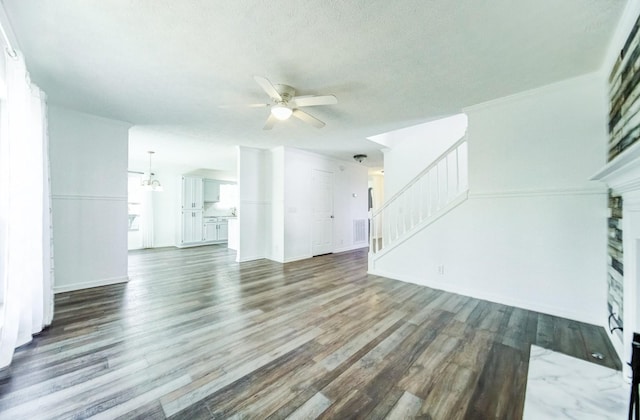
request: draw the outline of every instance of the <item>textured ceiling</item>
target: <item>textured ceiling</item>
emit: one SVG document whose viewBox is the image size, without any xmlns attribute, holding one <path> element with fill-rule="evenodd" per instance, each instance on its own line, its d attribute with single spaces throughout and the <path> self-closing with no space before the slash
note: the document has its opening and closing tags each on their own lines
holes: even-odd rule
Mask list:
<svg viewBox="0 0 640 420">
<path fill-rule="evenodd" d="M 370 142 L 367 137 L 458 112 L 463 107 L 599 69 L 625 0 L 395 0 L 278 0 L 274 1 L 150 0 L 2 0 L 27 62 L 33 80 L 47 92 L 51 103 L 222 145 L 242 145 L 266 148 L 287 145 L 347 159 L 355 153 L 370 153 L 372 165 L 381 163 L 380 145 Z M 294 119 L 278 124 L 271 132 L 261 130 L 269 110 L 254 108 L 221 109 L 218 105 L 266 102 L 267 97 L 251 76 L 262 75 L 274 82 L 294 86 L 300 94 L 336 94 L 339 104 L 305 109 L 328 125 L 319 130 Z"/>
</svg>

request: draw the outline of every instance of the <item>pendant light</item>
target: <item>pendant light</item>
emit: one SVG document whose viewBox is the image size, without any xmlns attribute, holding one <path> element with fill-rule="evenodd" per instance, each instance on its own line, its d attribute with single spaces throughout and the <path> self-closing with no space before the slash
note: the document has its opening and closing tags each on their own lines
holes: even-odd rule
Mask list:
<svg viewBox="0 0 640 420">
<path fill-rule="evenodd" d="M 159 180 L 153 178 L 154 174 L 151 169 L 151 163 L 152 155 L 156 152 L 152 151 L 148 151 L 149 155 L 149 175 L 148 179 L 144 179 L 141 184 L 143 189 L 149 191 L 159 191 L 157 192 L 163 191 L 163 188 L 159 181 Z"/>
</svg>

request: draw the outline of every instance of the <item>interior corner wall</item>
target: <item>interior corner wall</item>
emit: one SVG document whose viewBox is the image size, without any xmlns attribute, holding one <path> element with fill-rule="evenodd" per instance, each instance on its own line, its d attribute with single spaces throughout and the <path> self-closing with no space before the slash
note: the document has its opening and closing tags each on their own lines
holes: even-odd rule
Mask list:
<svg viewBox="0 0 640 420">
<path fill-rule="evenodd" d="M 312 181 L 312 169 L 324 170 L 333 174 L 333 203 L 334 207 L 333 232 L 333 252 L 341 252 L 368 246 L 367 240 L 359 241 L 354 237 L 354 221 L 363 220 L 366 227 L 367 213 L 367 168 L 361 165 L 337 160 L 324 156 L 292 148 L 279 148 L 272 151 L 274 158 L 274 210 L 273 239 L 274 259 L 283 263 L 312 257 L 312 196 L 313 192 Z"/>
<path fill-rule="evenodd" d="M 587 180 L 604 164 L 606 141 L 606 122 L 605 91 L 600 75 L 591 74 L 465 109 L 469 119 L 468 131 L 470 187 L 468 200 L 376 261 L 372 272 L 386 276 L 475 297 L 601 325 L 606 307 L 606 191 L 602 186 Z"/>
<path fill-rule="evenodd" d="M 271 225 L 272 169 L 271 154 L 266 150 L 238 146 L 238 183 L 239 205 L 238 209 L 239 241 L 237 255 L 237 261 L 241 262 L 270 257 L 272 251 L 266 246 L 272 242 L 271 236 L 272 232 Z"/>
<path fill-rule="evenodd" d="M 50 105 L 48 113 L 48 124 L 50 140 L 50 150 L 55 280 L 55 293 L 127 281 L 127 231 L 128 227 L 127 196 L 128 123 L 107 119 Z"/>
</svg>

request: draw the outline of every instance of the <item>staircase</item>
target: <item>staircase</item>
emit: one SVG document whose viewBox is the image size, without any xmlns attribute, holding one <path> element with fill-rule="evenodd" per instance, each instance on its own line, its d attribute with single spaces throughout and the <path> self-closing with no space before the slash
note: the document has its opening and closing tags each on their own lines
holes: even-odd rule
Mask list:
<svg viewBox="0 0 640 420">
<path fill-rule="evenodd" d="M 462 137 L 415 177 L 404 187 L 371 214 L 370 221 L 371 232 L 369 254 L 369 269 L 375 268 L 375 261 L 394 248 L 401 244 L 413 235 L 426 227 L 466 200 L 468 195 L 468 154 L 466 137 Z"/>
</svg>

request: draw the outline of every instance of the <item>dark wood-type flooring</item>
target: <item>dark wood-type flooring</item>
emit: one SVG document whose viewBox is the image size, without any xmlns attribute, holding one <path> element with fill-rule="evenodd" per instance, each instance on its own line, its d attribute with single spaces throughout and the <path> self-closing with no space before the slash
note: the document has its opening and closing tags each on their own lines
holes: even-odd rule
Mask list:
<svg viewBox="0 0 640 420">
<path fill-rule="evenodd" d="M 335 418 L 520 419 L 523 411 L 530 345 L 535 344 L 586 360 L 594 350 L 606 356 L 600 363 L 620 370 L 620 363 L 602 328 L 366 274 L 367 255 L 364 250 L 323 256 L 284 265 L 266 260 L 238 264 L 223 245 L 186 249 L 170 248 L 130 252 L 130 283 L 56 295 L 55 319 L 51 327 L 16 352 L 14 363 L 0 375 L 0 419 L 97 418 L 155 419 L 172 418 Z"/>
</svg>

